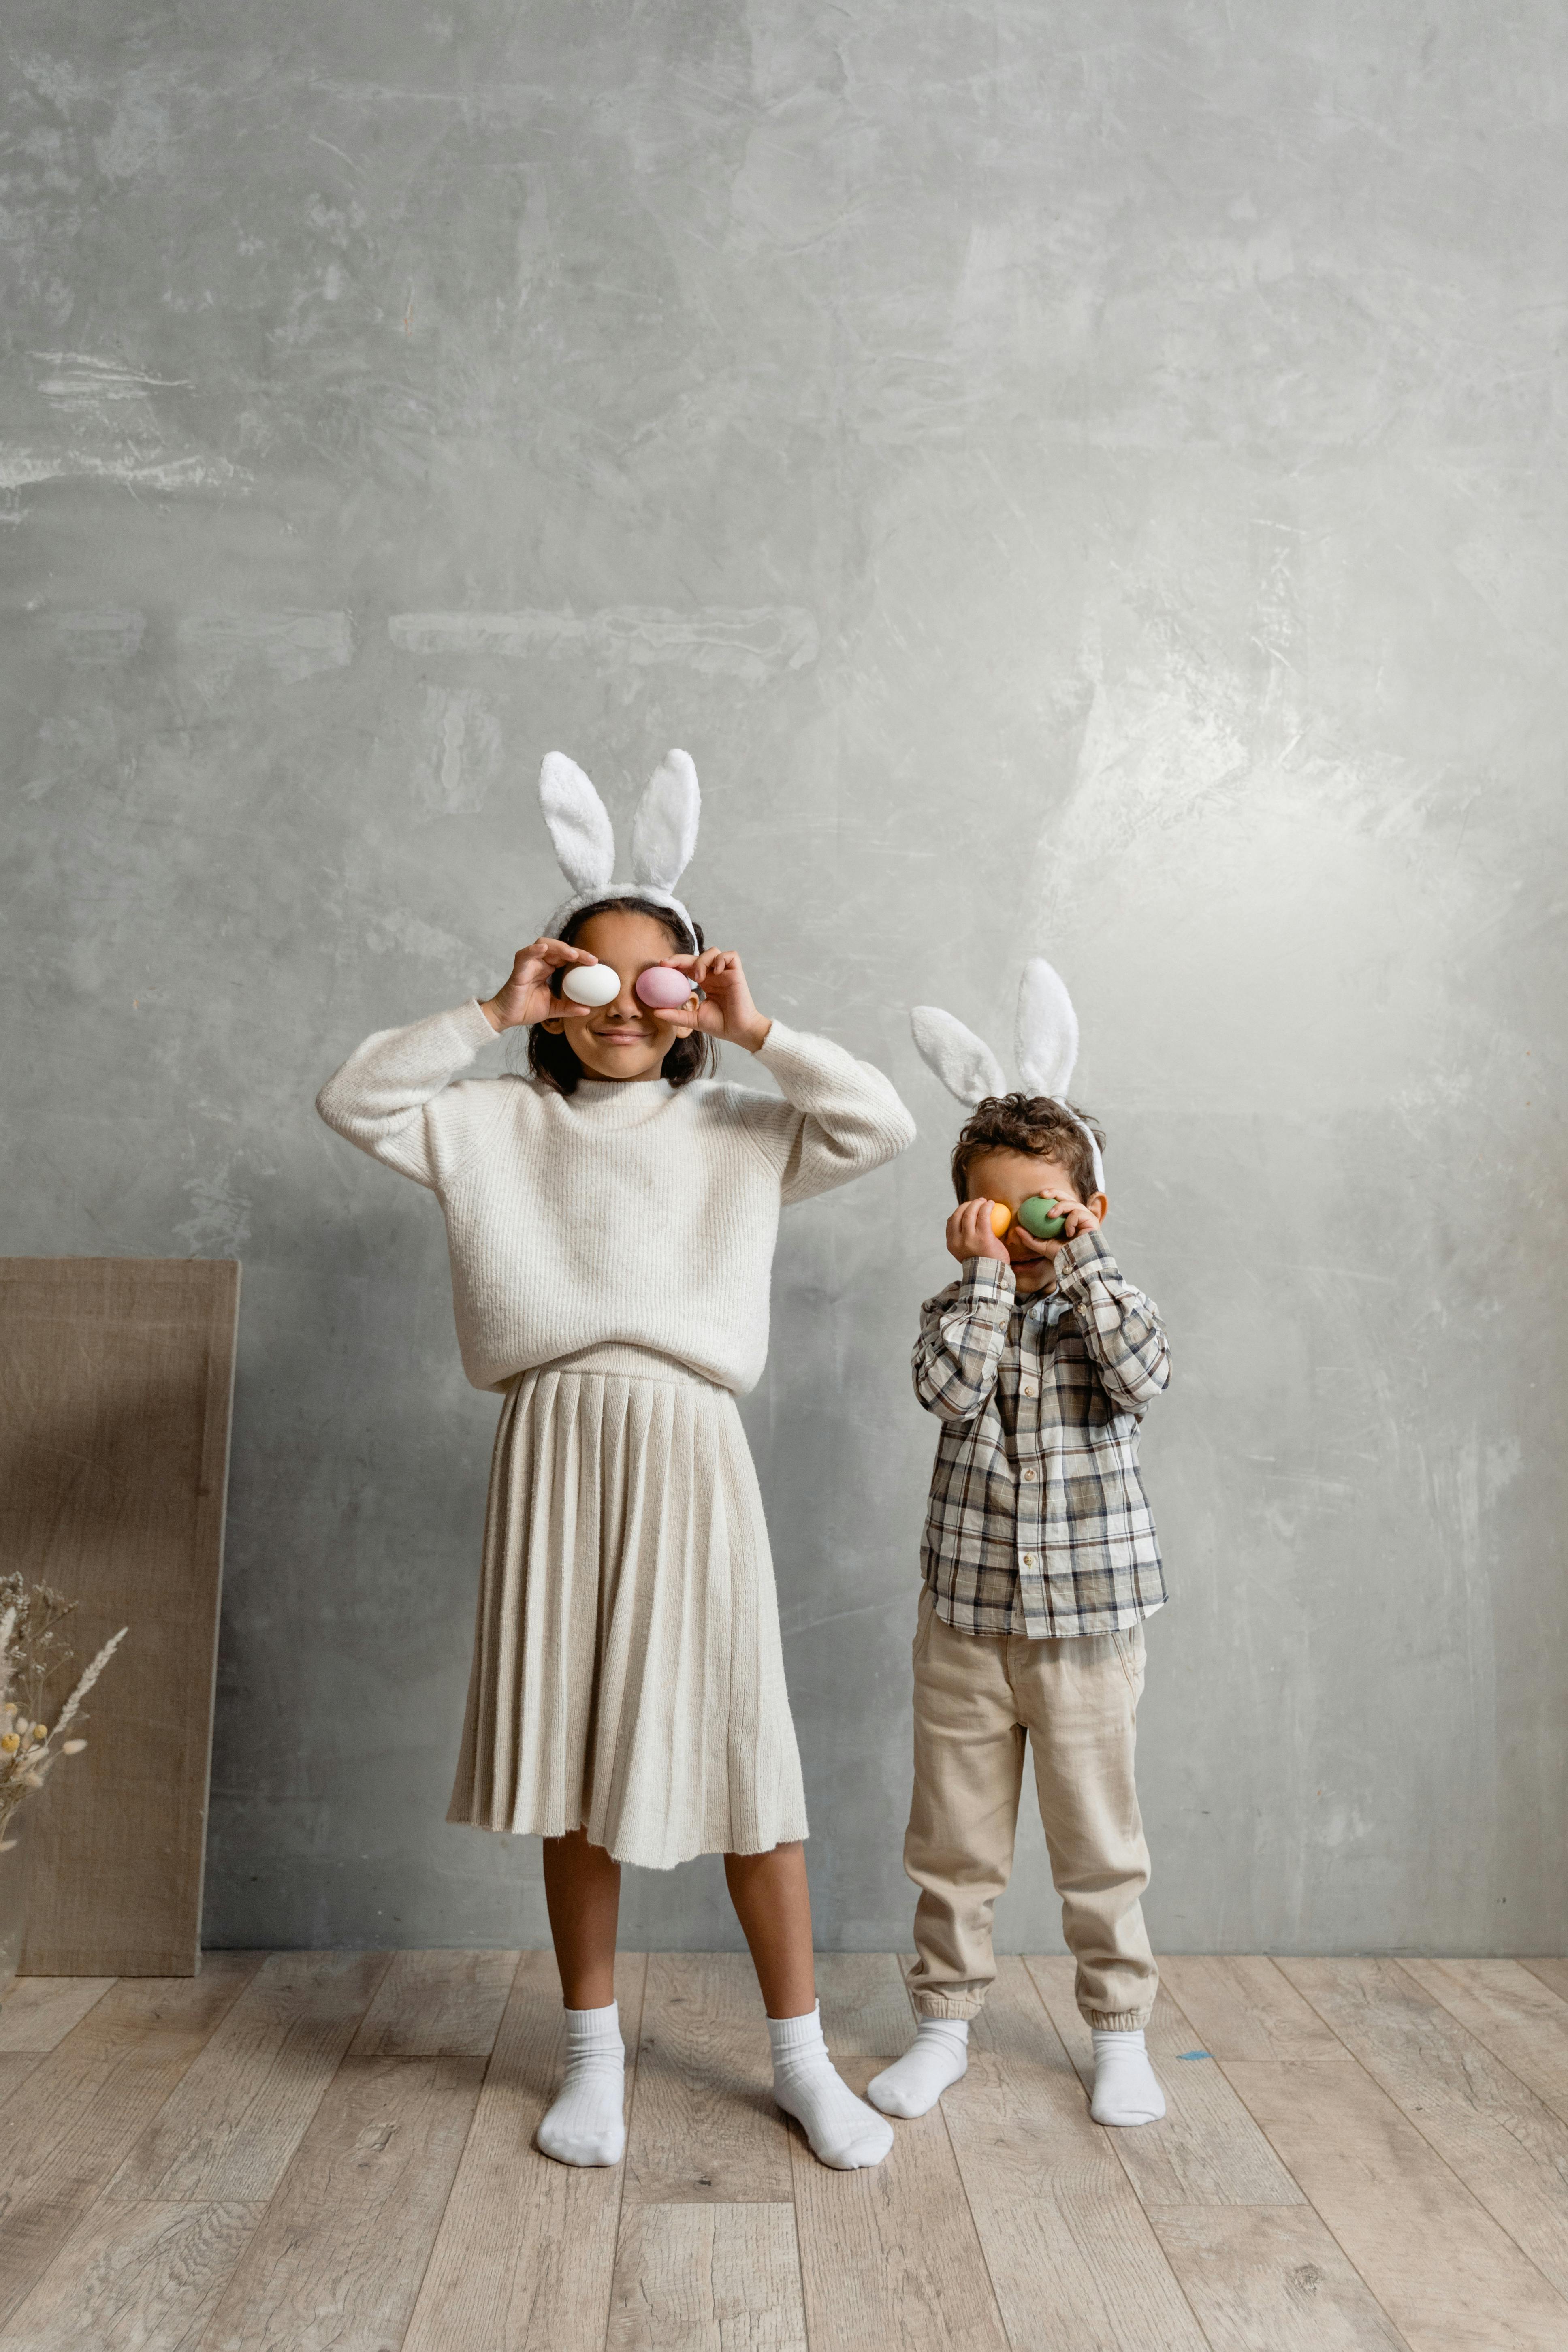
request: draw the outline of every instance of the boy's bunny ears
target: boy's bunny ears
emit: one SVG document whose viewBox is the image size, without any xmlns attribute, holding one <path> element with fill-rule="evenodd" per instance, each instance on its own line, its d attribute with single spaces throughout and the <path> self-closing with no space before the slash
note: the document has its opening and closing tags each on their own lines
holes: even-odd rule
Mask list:
<svg viewBox="0 0 1568 2352">
<path fill-rule="evenodd" d="M 1016 1057 L 1022 1087 L 1026 1093 L 1050 1097 L 1066 1108 L 1066 1094 L 1079 1053 L 1079 1022 L 1065 983 L 1048 962 L 1037 957 L 1026 963 L 1020 981 L 1016 1014 Z M 952 1093 L 971 1108 L 988 1097 L 1004 1095 L 1008 1090 L 1002 1066 L 989 1046 L 952 1014 L 932 1006 L 915 1006 L 910 1016 L 912 1036 L 922 1059 Z M 1089 1129 L 1075 1118 L 1091 1144 L 1096 1191 L 1105 1191 L 1102 1154 Z"/>
<path fill-rule="evenodd" d="M 641 897 L 677 914 L 695 949 L 696 931 L 689 913 L 673 891 L 695 848 L 700 812 L 700 793 L 694 763 L 684 751 L 671 750 L 653 774 L 632 819 L 631 881 L 615 880 L 616 847 L 611 820 L 591 780 L 566 754 L 552 751 L 542 762 L 539 798 L 559 863 L 574 894 L 551 918 L 547 933 L 555 937 L 572 916 L 598 901 L 618 896 Z"/>
</svg>

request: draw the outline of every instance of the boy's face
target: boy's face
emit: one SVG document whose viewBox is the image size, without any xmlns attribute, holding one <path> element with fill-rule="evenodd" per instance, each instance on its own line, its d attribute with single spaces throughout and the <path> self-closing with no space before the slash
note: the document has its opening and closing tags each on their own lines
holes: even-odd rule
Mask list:
<svg viewBox="0 0 1568 2352">
<path fill-rule="evenodd" d="M 1016 1290 L 1027 1294 L 1054 1288 L 1056 1278 L 1054 1262 L 1062 1242 L 1034 1240 L 1017 1222 L 1017 1211 L 1023 1201 L 1035 1193 L 1088 1208 L 1098 1222 L 1103 1222 L 1109 1205 L 1105 1195 L 1096 1192 L 1081 1202 L 1072 1175 L 1062 1162 L 1011 1150 L 996 1150 L 974 1159 L 966 1170 L 966 1199 L 1002 1202 L 1014 1213 L 1014 1219 L 1001 1244 L 1013 1265 Z"/>
</svg>

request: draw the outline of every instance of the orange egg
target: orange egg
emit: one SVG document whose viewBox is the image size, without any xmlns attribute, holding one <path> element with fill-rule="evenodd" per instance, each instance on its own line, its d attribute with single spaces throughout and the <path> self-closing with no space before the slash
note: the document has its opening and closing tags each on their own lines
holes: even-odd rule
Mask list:
<svg viewBox="0 0 1568 2352">
<path fill-rule="evenodd" d="M 999 1239 L 1005 1237 L 1013 1221 L 1013 1211 L 1003 1202 L 994 1202 L 991 1207 L 990 1221 L 994 1235 Z"/>
</svg>

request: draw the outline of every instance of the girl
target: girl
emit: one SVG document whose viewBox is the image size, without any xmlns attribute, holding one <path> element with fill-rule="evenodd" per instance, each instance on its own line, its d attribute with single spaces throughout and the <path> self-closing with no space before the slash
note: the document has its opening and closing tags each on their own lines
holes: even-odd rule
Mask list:
<svg viewBox="0 0 1568 2352">
<path fill-rule="evenodd" d="M 337 1133 L 437 1192 L 447 1223 L 459 1343 L 469 1381 L 500 1392 L 468 1708 L 449 1820 L 543 1839 L 545 1895 L 567 2011 L 568 2073 L 537 2134 L 540 2148 L 566 2164 L 615 2164 L 624 2152 L 624 2057 L 613 1979 L 621 1862 L 664 1869 L 700 1853 L 723 1852 L 729 1889 L 758 1973 L 773 2045 L 775 2095 L 826 2164 L 847 2169 L 881 2161 L 891 2129 L 842 2082 L 826 2055 L 815 1999 L 802 1779 L 784 1680 L 772 1564 L 759 1493 L 734 1400 L 755 1385 L 766 1354 L 771 1264 L 780 1208 L 868 1171 L 908 1146 L 914 1129 L 891 1085 L 875 1069 L 758 1013 L 736 953 L 707 948 L 673 888 L 695 845 L 698 782 L 687 755 L 673 751 L 647 787 L 634 826 L 631 883 L 616 883 L 610 823 L 589 780 L 560 753 L 545 760 L 540 798 L 574 894 L 492 997 L 367 1040 L 322 1090 L 317 1108 Z M 480 1046 L 517 1026 L 529 1030 L 529 1076 L 465 1077 Z M 756 1055 L 784 1098 L 705 1076 L 716 1038 Z M 611 1001 L 593 1008 L 562 995 L 565 973 L 597 964 L 616 982 Z M 673 1010 L 648 1006 L 637 984 L 655 966 L 685 976 L 690 992 Z"/>
</svg>

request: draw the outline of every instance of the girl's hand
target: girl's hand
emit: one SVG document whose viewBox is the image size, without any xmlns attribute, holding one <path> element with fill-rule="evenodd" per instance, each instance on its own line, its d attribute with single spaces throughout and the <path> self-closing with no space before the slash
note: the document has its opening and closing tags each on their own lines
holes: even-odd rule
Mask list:
<svg viewBox="0 0 1568 2352">
<path fill-rule="evenodd" d="M 579 964 L 593 964 L 596 960 L 586 951 L 549 938 L 542 938 L 516 952 L 510 976 L 492 998 L 480 1003 L 491 1027 L 498 1032 L 550 1019 L 587 1018 L 593 1009 L 551 994 L 550 981 L 555 970 Z"/>
<path fill-rule="evenodd" d="M 992 1202 L 984 1199 L 968 1201 L 956 1207 L 947 1221 L 945 1236 L 948 1252 L 962 1265 L 979 1256 L 1010 1264 L 1009 1253 L 1004 1242 L 996 1237 L 991 1223 Z"/>
<path fill-rule="evenodd" d="M 692 1027 L 754 1052 L 764 1043 L 773 1024 L 757 1012 L 737 952 L 710 948 L 696 955 L 674 955 L 666 960 L 675 969 L 689 976 L 694 988 L 702 989 L 706 1000 L 675 1016 L 679 1021 L 689 1017 Z"/>
<path fill-rule="evenodd" d="M 1057 1213 L 1065 1218 L 1062 1234 L 1051 1240 L 1036 1239 L 1018 1221 L 1009 1229 L 1008 1241 L 1016 1245 L 1014 1255 L 1049 1260 L 1055 1257 L 1066 1243 L 1084 1233 L 1099 1231 L 1101 1217 L 1093 1207 L 1076 1202 L 1065 1194 L 1053 1194 Z"/>
</svg>

